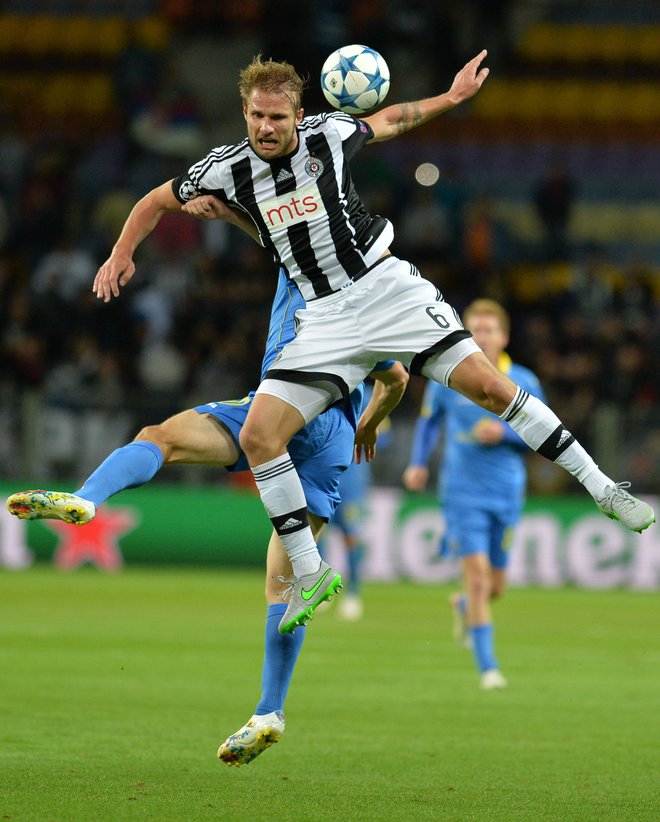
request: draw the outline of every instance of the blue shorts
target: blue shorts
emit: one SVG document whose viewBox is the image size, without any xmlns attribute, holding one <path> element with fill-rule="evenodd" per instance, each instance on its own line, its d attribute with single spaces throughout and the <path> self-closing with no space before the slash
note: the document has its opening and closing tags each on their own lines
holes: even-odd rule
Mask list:
<svg viewBox="0 0 660 822">
<path fill-rule="evenodd" d="M 338 507 L 332 520 L 332 524 L 337 527 L 347 536 L 353 536 L 359 534 L 365 514 L 366 497 L 371 481 L 371 466 L 364 461 L 359 464 L 353 462 L 341 478 L 340 485 L 341 502 Z"/>
<path fill-rule="evenodd" d="M 508 552 L 511 546 L 514 529 L 519 517 L 506 520 L 494 513 L 473 507 L 451 507 L 444 510 L 446 530 L 440 544 L 440 555 L 445 556 L 456 556 L 460 557 L 483 552 L 489 559 L 492 569 L 505 570 L 508 564 Z"/>
<path fill-rule="evenodd" d="M 352 461 L 355 433 L 344 414 L 338 407 L 332 407 L 309 423 L 295 435 L 289 443 L 288 450 L 301 480 L 309 511 L 316 516 L 329 520 L 333 515 L 341 499 L 339 491 L 340 478 Z M 193 409 L 201 414 L 209 414 L 228 430 L 238 445 L 240 432 L 248 413 L 254 393 L 240 400 L 216 402 L 198 406 Z M 250 470 L 244 453 L 240 450 L 238 461 L 227 469 L 232 472 Z"/>
</svg>

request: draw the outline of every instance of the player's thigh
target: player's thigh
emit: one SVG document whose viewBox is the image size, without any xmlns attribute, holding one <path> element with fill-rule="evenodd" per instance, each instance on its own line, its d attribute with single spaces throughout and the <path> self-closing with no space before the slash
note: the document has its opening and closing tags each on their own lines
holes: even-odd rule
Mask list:
<svg viewBox="0 0 660 822">
<path fill-rule="evenodd" d="M 232 465 L 238 459 L 238 447 L 232 435 L 207 414 L 202 414 L 193 409 L 189 409 L 173 416 L 157 426 L 151 426 L 142 430 L 136 439 L 144 439 L 155 442 L 162 450 L 167 463 L 222 465 Z"/>
<path fill-rule="evenodd" d="M 285 447 L 291 439 L 305 424 L 305 419 L 299 410 L 287 401 L 286 395 L 282 398 L 276 393 L 268 393 L 266 387 L 271 386 L 272 391 L 276 392 L 280 384 L 285 390 L 288 384 L 277 380 L 268 380 L 261 384 L 253 399 L 240 435 L 240 444 L 246 454 L 264 447 Z"/>
</svg>

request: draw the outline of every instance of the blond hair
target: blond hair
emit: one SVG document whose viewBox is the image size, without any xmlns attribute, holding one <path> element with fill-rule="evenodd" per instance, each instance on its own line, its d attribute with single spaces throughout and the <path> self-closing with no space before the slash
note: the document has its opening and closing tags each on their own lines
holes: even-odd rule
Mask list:
<svg viewBox="0 0 660 822">
<path fill-rule="evenodd" d="M 247 105 L 251 93 L 255 88 L 268 93 L 280 92 L 286 95 L 291 101 L 296 111 L 300 110 L 305 80 L 296 71 L 292 65 L 286 62 L 277 62 L 270 59 L 264 62 L 259 53 L 246 68 L 240 72 L 238 86 L 244 104 Z"/>
<path fill-rule="evenodd" d="M 466 326 L 470 318 L 476 315 L 487 315 L 496 317 L 499 323 L 501 330 L 508 336 L 510 332 L 510 318 L 508 313 L 501 304 L 491 299 L 481 298 L 475 300 L 468 305 L 464 311 L 463 316 L 463 321 Z"/>
</svg>

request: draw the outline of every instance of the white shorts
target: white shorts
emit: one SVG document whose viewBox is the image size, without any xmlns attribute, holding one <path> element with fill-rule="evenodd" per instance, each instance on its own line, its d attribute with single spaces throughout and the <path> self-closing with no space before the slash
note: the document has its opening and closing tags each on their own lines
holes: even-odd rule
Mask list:
<svg viewBox="0 0 660 822">
<path fill-rule="evenodd" d="M 413 374 L 419 374 L 428 360 L 433 359 L 433 379 L 447 383 L 453 368 L 468 355 L 480 350 L 464 328 L 455 310 L 445 302 L 436 286 L 423 278 L 412 264 L 390 255 L 382 259 L 360 279 L 334 294 L 308 303 L 306 308 L 296 312 L 296 336 L 280 353 L 267 373 L 257 392 L 276 395 L 299 410 L 307 421 L 340 397 L 346 398 L 372 370 L 378 361 L 397 360 L 408 366 Z"/>
</svg>

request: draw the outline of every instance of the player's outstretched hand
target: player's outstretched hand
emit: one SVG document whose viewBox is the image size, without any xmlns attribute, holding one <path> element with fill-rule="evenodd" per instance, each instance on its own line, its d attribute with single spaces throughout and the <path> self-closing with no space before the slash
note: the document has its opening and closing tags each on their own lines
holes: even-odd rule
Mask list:
<svg viewBox="0 0 660 822">
<path fill-rule="evenodd" d="M 485 67 L 481 68 L 481 64 L 487 55 L 487 50 L 484 49 L 475 57 L 466 64 L 456 75 L 449 92 L 454 101 L 458 104 L 474 96 L 479 90 L 489 74 L 489 69 Z"/>
<path fill-rule="evenodd" d="M 120 288 L 126 285 L 131 279 L 135 271 L 135 266 L 130 256 L 122 252 L 114 251 L 100 268 L 95 278 L 92 291 L 97 297 L 108 303 L 112 297 L 118 297 Z"/>
</svg>

